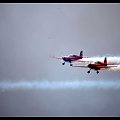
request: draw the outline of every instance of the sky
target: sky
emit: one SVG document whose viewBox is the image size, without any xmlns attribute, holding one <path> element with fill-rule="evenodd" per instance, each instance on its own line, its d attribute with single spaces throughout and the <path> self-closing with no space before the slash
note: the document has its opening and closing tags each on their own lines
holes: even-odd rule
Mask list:
<svg viewBox="0 0 120 120">
<path fill-rule="evenodd" d="M 0 82 L 10 81 L 13 82 L 26 81 L 32 84 L 32 82 L 37 81 L 41 84 L 41 81 L 48 81 L 52 85 L 56 85 L 56 83 L 54 84 L 51 82 L 58 82 L 62 81 L 64 87 L 66 80 L 69 84 L 69 82 L 79 81 L 79 83 L 85 80 L 90 81 L 95 81 L 95 85 L 99 81 L 103 80 L 105 83 L 111 81 L 120 82 L 120 76 L 119 71 L 101 71 L 97 75 L 93 70 L 89 76 L 87 73 L 87 69 L 77 68 L 70 67 L 67 63 L 63 67 L 61 60 L 51 59 L 50 60 L 49 56 L 62 56 L 72 54 L 78 54 L 82 49 L 84 55 L 89 57 L 94 56 L 103 56 L 108 55 L 115 56 L 119 56 L 120 46 L 120 33 L 119 35 L 120 27 L 120 4 L 51 4 L 34 4 L 0 4 Z M 5 91 L 0 90 L 0 116 L 119 116 L 120 114 L 120 106 L 119 108 L 120 100 L 120 89 L 77 89 L 79 88 L 73 89 L 62 89 L 62 87 L 59 89 L 36 89 L 9 89 Z"/>
</svg>

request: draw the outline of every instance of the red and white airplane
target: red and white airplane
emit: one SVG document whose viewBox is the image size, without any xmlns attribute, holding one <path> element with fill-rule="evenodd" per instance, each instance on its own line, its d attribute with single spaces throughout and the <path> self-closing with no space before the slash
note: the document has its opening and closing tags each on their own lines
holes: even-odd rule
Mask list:
<svg viewBox="0 0 120 120">
<path fill-rule="evenodd" d="M 61 59 L 64 61 L 62 64 L 63 65 L 65 65 L 65 62 L 71 63 L 70 64 L 70 66 L 72 66 L 72 62 L 76 61 L 79 60 L 80 63 L 81 62 L 87 62 L 85 61 L 80 60 L 78 59 L 86 58 L 84 57 L 83 56 L 83 51 L 81 51 L 79 55 L 73 55 L 60 57 L 55 57 L 53 56 L 50 58 Z"/>
<path fill-rule="evenodd" d="M 107 63 L 107 58 L 105 56 L 104 62 L 102 62 L 98 61 L 92 64 L 88 64 L 87 66 L 71 66 L 74 67 L 79 67 L 86 68 L 90 68 L 90 69 L 87 73 L 89 74 L 91 70 L 92 69 L 98 72 L 97 73 L 98 75 L 99 71 L 97 70 L 104 70 L 109 69 L 114 67 L 118 67 L 117 66 L 109 65 Z"/>
</svg>

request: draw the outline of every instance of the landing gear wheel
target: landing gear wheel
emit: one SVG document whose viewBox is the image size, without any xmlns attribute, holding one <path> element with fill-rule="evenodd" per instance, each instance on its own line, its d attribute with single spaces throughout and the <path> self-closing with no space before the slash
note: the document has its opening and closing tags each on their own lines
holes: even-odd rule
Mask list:
<svg viewBox="0 0 120 120">
<path fill-rule="evenodd" d="M 90 72 L 91 71 L 86 72 L 89 74 Z"/>
<path fill-rule="evenodd" d="M 69 65 L 72 66 L 72 64 Z"/>
<path fill-rule="evenodd" d="M 97 71 L 97 75 L 99 72 L 100 71 Z"/>
<path fill-rule="evenodd" d="M 64 65 L 65 65 L 65 61 L 64 63 L 61 64 Z"/>
</svg>

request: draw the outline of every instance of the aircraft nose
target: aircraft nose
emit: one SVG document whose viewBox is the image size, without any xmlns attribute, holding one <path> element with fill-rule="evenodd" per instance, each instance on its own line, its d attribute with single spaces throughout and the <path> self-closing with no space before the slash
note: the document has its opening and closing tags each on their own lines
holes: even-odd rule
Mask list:
<svg viewBox="0 0 120 120">
<path fill-rule="evenodd" d="M 64 57 L 61 59 L 66 60 L 66 58 Z"/>
<path fill-rule="evenodd" d="M 91 67 L 91 64 L 89 64 L 88 67 Z"/>
</svg>

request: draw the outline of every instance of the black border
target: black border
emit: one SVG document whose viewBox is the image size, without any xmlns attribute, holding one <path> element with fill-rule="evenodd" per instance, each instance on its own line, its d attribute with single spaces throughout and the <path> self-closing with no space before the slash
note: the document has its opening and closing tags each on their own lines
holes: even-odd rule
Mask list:
<svg viewBox="0 0 120 120">
<path fill-rule="evenodd" d="M 105 3 L 109 4 L 108 3 L 112 4 L 117 3 L 119 4 L 120 2 L 120 0 L 112 0 L 114 1 L 110 0 L 112 1 L 104 0 L 78 0 L 80 1 L 76 0 L 77 1 L 73 0 L 75 1 L 71 0 L 67 1 L 63 0 L 65 1 L 60 0 L 56 2 L 56 1 L 47 0 L 45 3 L 45 1 L 41 1 L 39 2 L 34 0 L 33 2 L 31 1 L 32 2 L 28 1 L 16 0 L 17 1 L 13 0 L 0 0 L 0 5 L 1 3 L 4 4 L 22 4 L 20 3 L 25 4 L 32 4 L 36 3 L 40 4 L 40 3 L 44 4 L 42 3 L 47 4 L 54 4 L 52 3 L 57 4 L 62 4 L 60 3 L 65 4 L 72 4 L 76 3 L 74 4 L 86 3 L 84 4 L 90 3 L 94 3 L 98 4 L 101 3 L 105 4 L 103 3 L 107 4 Z M 19 119 L 22 118 L 28 119 L 26 118 L 30 119 L 28 118 L 34 118 L 32 119 L 38 118 L 43 119 L 41 118 L 46 119 L 51 119 L 53 120 L 54 118 L 57 119 L 55 118 L 60 119 L 58 118 L 63 119 L 69 120 L 72 119 L 76 119 L 78 118 L 79 120 L 82 119 L 93 119 L 91 120 L 95 119 L 96 120 L 96 118 L 108 120 L 113 119 L 115 120 L 120 117 L 115 116 L 117 117 L 100 117 L 102 116 L 98 117 L 100 116 L 96 117 L 85 117 L 87 116 L 83 117 L 85 116 L 81 117 L 76 117 L 72 116 L 74 117 L 70 116 L 66 117 L 67 116 L 59 116 L 55 117 L 47 116 L 49 117 L 45 116 L 47 117 L 35 116 L 26 116 L 28 117 L 24 116 L 26 117 L 18 116 L 12 116 L 14 117 L 10 116 L 5 116 L 7 117 L 3 116 L 0 116 L 0 118 L 6 118 L 4 119 L 11 118 L 15 118 Z"/>
<path fill-rule="evenodd" d="M 63 3 L 64 4 L 65 3 L 69 3 L 67 4 L 71 3 L 69 4 L 80 3 L 99 3 L 97 4 L 101 3 L 105 4 L 103 3 L 120 3 L 120 0 L 56 0 L 58 1 L 50 0 L 45 1 L 43 0 L 39 0 L 41 1 L 36 0 L 32 1 L 33 0 L 27 1 L 29 0 L 0 0 L 0 4 L 1 3 L 7 4 L 6 3 L 8 4 L 9 3 L 17 4 L 16 3 L 20 4 L 19 3 L 25 4 L 23 3 L 27 4 L 26 3 L 32 4 L 35 3 L 44 3 L 44 4 L 48 3 L 46 4 L 51 3 L 49 4 L 56 3 L 56 4 Z"/>
</svg>

